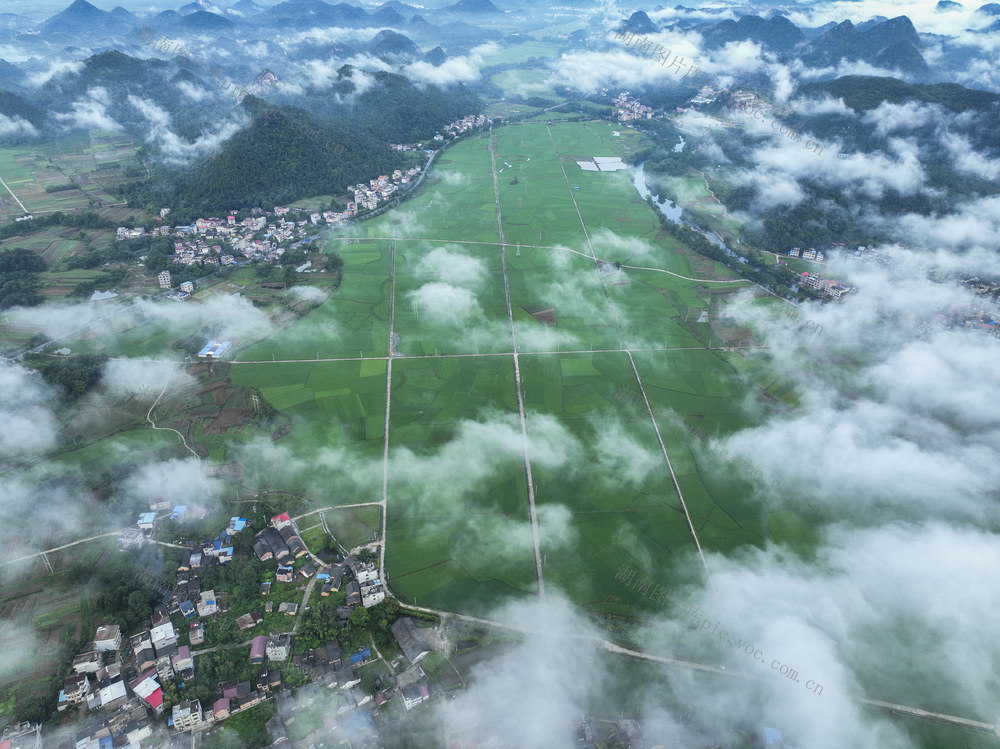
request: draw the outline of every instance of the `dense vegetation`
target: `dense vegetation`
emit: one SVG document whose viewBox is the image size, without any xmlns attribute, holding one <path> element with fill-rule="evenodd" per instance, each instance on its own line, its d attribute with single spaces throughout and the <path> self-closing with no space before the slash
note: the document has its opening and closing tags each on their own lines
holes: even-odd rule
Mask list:
<svg viewBox="0 0 1000 749">
<path fill-rule="evenodd" d="M 784 295 L 795 289 L 796 274 L 785 266 L 779 268 L 767 266 L 760 253 L 749 249 L 744 249 L 741 256 L 730 255 L 722 248 L 715 245 L 705 236 L 689 227 L 672 221 L 661 215 L 660 220 L 663 230 L 681 241 L 699 253 L 718 261 L 736 271 L 741 275 L 777 293 Z"/>
<path fill-rule="evenodd" d="M 346 652 L 352 652 L 363 646 L 369 645 L 372 637 L 379 648 L 391 647 L 393 640 L 391 627 L 399 615 L 399 602 L 389 597 L 371 608 L 356 607 L 352 610 L 347 621 L 340 620 L 337 614 L 338 603 L 343 603 L 342 598 L 334 596 L 311 604 L 309 610 L 304 614 L 296 641 L 298 649 L 321 646 L 328 641 L 337 640 Z"/>
<path fill-rule="evenodd" d="M 28 357 L 24 360 L 25 365 L 39 371 L 46 382 L 58 388 L 70 399 L 77 398 L 95 386 L 100 380 L 107 360 L 107 356 L 99 355 L 81 354 L 77 355 L 55 357 L 46 355 L 36 355 Z"/>
<path fill-rule="evenodd" d="M 22 236 L 50 226 L 65 226 L 82 228 L 105 229 L 113 229 L 115 225 L 110 221 L 91 211 L 71 214 L 55 211 L 53 213 L 23 221 L 11 222 L 0 226 L 0 240 L 4 240 L 14 236 Z"/>
<path fill-rule="evenodd" d="M 28 250 L 16 248 L 0 252 L 0 309 L 15 306 L 34 306 L 42 303 L 43 297 L 38 293 L 41 285 L 39 274 L 46 269 L 47 265 L 42 257 Z"/>
<path fill-rule="evenodd" d="M 345 193 L 347 186 L 403 166 L 403 157 L 387 147 L 389 142 L 411 142 L 427 140 L 450 121 L 481 111 L 483 105 L 475 93 L 461 85 L 445 89 L 434 86 L 419 88 L 404 77 L 386 72 L 374 73 L 375 84 L 354 99 L 349 96 L 354 90 L 351 66 L 344 66 L 332 89 L 354 103 L 340 104 L 331 96 L 304 96 L 303 103 L 313 114 L 298 108 L 265 106 L 261 99 L 248 95 L 240 105 L 253 117 L 251 124 L 227 141 L 220 152 L 183 170 L 155 167 L 149 181 L 126 185 L 122 191 L 129 200 L 151 209 L 168 203 L 181 216 L 287 203 L 308 195 Z"/>
<path fill-rule="evenodd" d="M 307 195 L 345 192 L 347 185 L 393 169 L 400 164 L 400 157 L 370 135 L 343 126 L 307 124 L 320 132 L 320 138 L 310 138 L 300 126 L 303 119 L 272 109 L 258 115 L 251 125 L 231 138 L 218 154 L 194 165 L 184 173 L 160 167 L 151 180 L 124 186 L 126 198 L 152 209 L 165 204 L 175 207 L 178 214 L 216 213 L 255 206 L 279 205 Z"/>
<path fill-rule="evenodd" d="M 140 630 L 144 621 L 149 618 L 152 607 L 158 603 L 160 597 L 149 581 L 149 576 L 140 556 L 133 554 L 126 557 L 116 557 L 91 577 L 89 570 L 76 568 L 69 573 L 71 582 L 84 582 L 88 577 L 92 586 L 101 591 L 95 605 L 95 610 L 99 611 L 102 617 L 119 625 L 124 637 Z"/>
<path fill-rule="evenodd" d="M 857 111 L 864 112 L 876 108 L 884 102 L 899 103 L 912 100 L 927 103 L 934 103 L 956 112 L 971 110 L 983 110 L 1000 101 L 1000 95 L 984 91 L 967 88 L 955 83 L 914 84 L 888 77 L 848 75 L 833 80 L 804 84 L 799 87 L 801 95 L 821 97 L 827 94 L 835 99 L 842 98 L 846 105 Z"/>
</svg>

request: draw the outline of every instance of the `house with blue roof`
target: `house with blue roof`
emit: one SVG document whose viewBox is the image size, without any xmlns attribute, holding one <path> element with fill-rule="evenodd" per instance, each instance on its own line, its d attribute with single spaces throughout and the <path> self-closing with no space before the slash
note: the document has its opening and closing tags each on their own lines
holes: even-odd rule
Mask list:
<svg viewBox="0 0 1000 749">
<path fill-rule="evenodd" d="M 365 647 L 356 652 L 351 654 L 349 658 L 349 662 L 352 666 L 361 663 L 367 662 L 371 657 L 371 652 L 370 648 Z"/>
</svg>

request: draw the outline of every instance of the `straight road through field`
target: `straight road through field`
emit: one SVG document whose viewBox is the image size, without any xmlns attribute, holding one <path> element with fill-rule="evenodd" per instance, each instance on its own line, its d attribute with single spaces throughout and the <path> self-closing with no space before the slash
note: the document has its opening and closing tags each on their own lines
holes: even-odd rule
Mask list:
<svg viewBox="0 0 1000 749">
<path fill-rule="evenodd" d="M 387 521 L 387 508 L 389 461 L 389 441 L 393 352 L 395 348 L 394 339 L 394 318 L 395 272 L 396 244 L 393 236 L 390 247 L 390 289 L 386 367 L 386 390 L 383 457 L 382 493 L 381 498 L 382 515 L 381 536 L 382 540 L 379 563 L 384 585 L 388 588 L 388 580 L 385 568 L 385 560 Z"/>
<path fill-rule="evenodd" d="M 670 460 L 668 452 L 660 434 L 654 413 L 646 395 L 641 377 L 628 346 L 618 313 L 602 275 L 601 281 L 609 307 L 615 319 L 621 338 L 623 348 L 628 356 L 640 391 L 646 404 L 647 410 L 673 482 L 699 554 L 706 576 L 707 583 L 711 584 L 711 575 L 696 532 L 693 521 L 689 512 Z M 566 186 L 584 232 L 591 255 L 595 263 L 595 273 L 598 261 L 569 179 L 562 158 L 555 143 L 551 128 L 547 125 L 547 131 L 565 180 Z"/>
<path fill-rule="evenodd" d="M 498 229 L 501 245 L 501 256 L 505 293 L 512 343 L 516 395 L 521 426 L 525 474 L 526 478 L 532 536 L 539 596 L 544 598 L 545 592 L 535 498 L 523 396 L 515 329 L 513 318 L 505 246 L 498 182 L 498 175 L 495 164 L 495 137 L 490 129 L 490 150 Z"/>
</svg>

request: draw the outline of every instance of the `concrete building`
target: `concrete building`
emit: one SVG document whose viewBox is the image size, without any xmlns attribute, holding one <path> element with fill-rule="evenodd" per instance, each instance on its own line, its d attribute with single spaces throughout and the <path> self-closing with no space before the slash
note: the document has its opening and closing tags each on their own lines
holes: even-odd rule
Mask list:
<svg viewBox="0 0 1000 749">
<path fill-rule="evenodd" d="M 63 690 L 67 701 L 72 705 L 82 704 L 86 702 L 91 690 L 91 683 L 89 677 L 86 673 L 78 673 L 67 677 L 64 681 Z"/>
<path fill-rule="evenodd" d="M 197 607 L 197 612 L 200 617 L 204 617 L 211 616 L 217 613 L 218 609 L 214 590 L 200 592 L 200 598 Z"/>
<path fill-rule="evenodd" d="M 72 664 L 73 671 L 78 674 L 85 673 L 95 673 L 103 667 L 103 660 L 101 652 L 95 650 L 85 652 L 75 656 Z"/>
<path fill-rule="evenodd" d="M 151 642 L 158 655 L 164 650 L 177 645 L 177 636 L 171 621 L 167 622 L 150 630 Z"/>
<path fill-rule="evenodd" d="M 290 653 L 291 643 L 291 638 L 289 634 L 272 632 L 267 640 L 266 647 L 266 654 L 269 661 L 283 661 L 288 659 Z"/>
<path fill-rule="evenodd" d="M 94 639 L 94 646 L 95 650 L 103 652 L 119 650 L 121 646 L 122 639 L 119 625 L 110 624 L 98 627 Z"/>
<path fill-rule="evenodd" d="M 159 273 L 157 277 L 158 283 L 160 288 L 165 289 L 171 289 L 171 275 L 169 270 L 164 270 Z"/>
<path fill-rule="evenodd" d="M 189 730 L 198 726 L 204 723 L 204 716 L 199 700 L 184 700 L 173 707 L 171 715 L 173 726 L 176 730 Z"/>
</svg>

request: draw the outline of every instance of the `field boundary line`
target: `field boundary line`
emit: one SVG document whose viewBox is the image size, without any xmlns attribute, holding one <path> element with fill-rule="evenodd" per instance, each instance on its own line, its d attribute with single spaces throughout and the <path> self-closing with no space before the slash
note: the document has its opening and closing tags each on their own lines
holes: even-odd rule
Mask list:
<svg viewBox="0 0 1000 749">
<path fill-rule="evenodd" d="M 512 311 L 508 270 L 506 259 L 506 244 L 503 230 L 497 172 L 495 166 L 495 135 L 490 127 L 489 146 L 499 235 L 505 294 L 513 350 L 512 354 L 515 382 L 515 389 L 521 427 L 525 478 L 527 486 L 528 500 L 539 597 L 544 599 L 545 591 L 537 516 L 527 428 L 516 338 L 516 334 Z"/>
<path fill-rule="evenodd" d="M 660 446 L 693 538 L 710 587 L 712 581 L 710 572 L 691 517 L 686 505 L 681 489 L 647 397 L 641 378 L 628 345 L 617 309 L 602 274 L 601 281 L 609 308 L 615 320 L 621 338 L 623 349 L 628 357 L 640 391 L 643 396 L 657 440 Z M 563 174 L 570 197 L 573 202 L 595 263 L 595 273 L 599 262 L 594 252 L 588 232 L 570 183 L 562 158 L 557 147 L 550 127 L 546 126 L 550 141 Z"/>
</svg>

